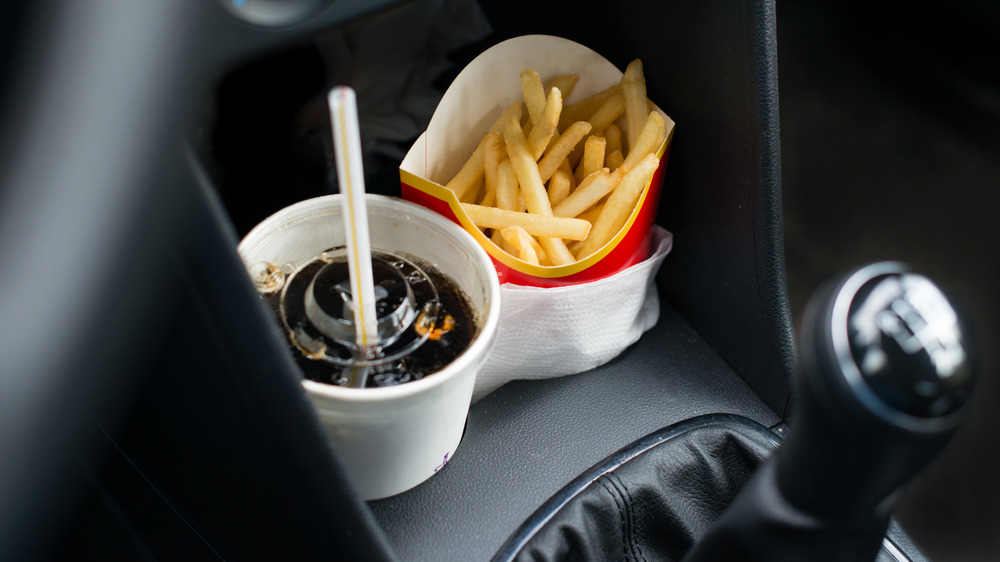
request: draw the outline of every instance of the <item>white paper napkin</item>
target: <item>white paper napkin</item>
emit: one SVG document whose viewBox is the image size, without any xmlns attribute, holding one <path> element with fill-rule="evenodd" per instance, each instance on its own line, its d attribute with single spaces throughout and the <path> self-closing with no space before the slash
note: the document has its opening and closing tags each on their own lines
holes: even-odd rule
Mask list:
<svg viewBox="0 0 1000 562">
<path fill-rule="evenodd" d="M 563 376 L 583 372 L 605 363 L 616 356 L 655 324 L 659 315 L 659 297 L 653 280 L 663 260 L 672 247 L 672 234 L 657 226 L 653 226 L 651 247 L 656 249 L 648 259 L 608 278 L 584 284 L 553 288 L 526 287 L 509 284 L 501 285 L 501 311 L 497 341 L 493 351 L 478 374 L 472 400 L 477 401 L 511 380 L 524 379 L 534 380 Z"/>
</svg>

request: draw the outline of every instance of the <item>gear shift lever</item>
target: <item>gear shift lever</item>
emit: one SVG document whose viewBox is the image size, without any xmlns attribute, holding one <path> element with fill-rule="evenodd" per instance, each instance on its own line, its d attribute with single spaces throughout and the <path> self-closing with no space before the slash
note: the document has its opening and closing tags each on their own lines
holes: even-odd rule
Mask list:
<svg viewBox="0 0 1000 562">
<path fill-rule="evenodd" d="M 786 439 L 772 457 L 763 463 L 727 510 L 685 557 L 685 562 L 740 560 L 874 560 L 884 535 L 892 509 L 903 486 L 933 458 L 953 434 L 963 418 L 975 378 L 973 349 L 953 307 L 933 283 L 898 263 L 878 263 L 863 268 L 819 291 L 810 303 L 803 321 L 797 400 Z"/>
</svg>

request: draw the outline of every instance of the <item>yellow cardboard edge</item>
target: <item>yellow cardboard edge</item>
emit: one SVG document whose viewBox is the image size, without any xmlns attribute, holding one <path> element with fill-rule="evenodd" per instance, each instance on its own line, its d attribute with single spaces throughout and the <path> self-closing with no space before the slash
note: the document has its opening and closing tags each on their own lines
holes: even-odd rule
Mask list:
<svg viewBox="0 0 1000 562">
<path fill-rule="evenodd" d="M 508 253 L 496 245 L 472 222 L 456 197 L 455 192 L 439 184 L 421 177 L 401 168 L 400 173 L 401 180 L 408 185 L 447 203 L 449 207 L 465 230 L 470 233 L 491 257 L 513 269 L 539 278 L 555 278 L 568 276 L 582 271 L 594 265 L 613 250 L 621 241 L 634 223 L 639 211 L 645 203 L 651 183 L 647 183 L 626 223 L 613 238 L 598 251 L 583 259 L 566 265 L 554 266 L 544 266 L 528 263 Z M 675 124 L 668 117 L 668 129 L 667 138 L 657 151 L 656 155 L 661 160 L 672 139 Z"/>
</svg>

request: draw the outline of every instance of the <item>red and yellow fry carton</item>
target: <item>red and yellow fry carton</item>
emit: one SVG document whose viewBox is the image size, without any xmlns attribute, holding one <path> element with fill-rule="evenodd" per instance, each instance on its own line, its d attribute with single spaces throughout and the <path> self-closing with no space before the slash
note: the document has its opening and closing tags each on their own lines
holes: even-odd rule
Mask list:
<svg viewBox="0 0 1000 562">
<path fill-rule="evenodd" d="M 400 167 L 403 198 L 426 206 L 462 225 L 489 252 L 501 282 L 534 287 L 553 287 L 580 284 L 606 278 L 648 258 L 651 234 L 674 124 L 664 111 L 646 99 L 641 63 L 637 64 L 642 104 L 634 87 L 626 88 L 625 82 L 635 75 L 634 62 L 624 73 L 590 48 L 562 38 L 532 34 L 504 41 L 477 56 L 458 76 L 445 93 L 426 130 L 411 147 Z M 547 236 L 537 230 L 531 242 L 547 260 L 538 263 L 511 249 L 495 232 L 500 226 L 487 227 L 478 213 L 491 204 L 500 208 L 501 193 L 483 184 L 484 172 L 479 170 L 478 185 L 455 189 L 456 176 L 473 160 L 470 156 L 482 151 L 491 130 L 503 146 L 520 183 L 520 208 L 507 211 L 561 217 L 563 225 L 579 227 L 573 235 Z M 615 186 L 631 185 L 632 196 L 623 198 L 636 203 L 618 212 L 616 221 L 598 219 L 603 207 L 612 207 L 613 193 L 604 195 L 585 211 L 566 211 L 570 204 L 558 205 L 570 196 L 552 194 L 556 174 L 570 182 L 570 195 L 590 182 L 598 189 L 598 175 L 614 177 Z M 572 154 L 561 160 L 559 171 L 546 173 L 543 163 L 560 136 L 569 134 L 570 125 L 581 122 L 577 129 L 585 129 Z M 521 127 L 515 133 L 507 126 L 512 105 L 519 105 Z M 556 113 L 562 120 L 549 137 L 541 137 L 546 119 Z M 521 72 L 536 71 L 539 97 L 532 98 L 531 78 Z M 595 138 L 596 167 L 586 146 L 591 136 Z M 525 162 L 533 151 L 535 173 Z M 550 185 L 541 196 L 532 186 Z M 561 85 L 555 93 L 549 85 L 554 81 Z M 613 157 L 613 149 L 620 145 L 622 152 Z M 585 198 L 582 192 L 573 202 Z M 520 152 L 514 146 L 528 147 Z"/>
</svg>

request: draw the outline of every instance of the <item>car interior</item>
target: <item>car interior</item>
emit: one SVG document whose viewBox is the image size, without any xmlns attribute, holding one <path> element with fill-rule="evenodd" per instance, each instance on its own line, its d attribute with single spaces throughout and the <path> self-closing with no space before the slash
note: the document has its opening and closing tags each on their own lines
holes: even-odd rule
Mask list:
<svg viewBox="0 0 1000 562">
<path fill-rule="evenodd" d="M 758 0 L 579 2 L 464 0 L 224 0 L 160 2 L 38 0 L 0 7 L 0 264 L 0 476 L 0 560 L 896 560 L 1000 560 L 1000 516 L 996 352 L 1000 189 L 1000 80 L 991 65 L 1000 44 L 1000 9 L 985 0 L 868 3 Z M 368 192 L 400 196 L 400 162 L 455 76 L 482 51 L 504 40 L 534 33 L 581 42 L 621 68 L 641 57 L 649 95 L 676 123 L 654 222 L 673 233 L 674 243 L 654 281 L 660 305 L 658 322 L 622 353 L 598 368 L 562 377 L 510 382 L 472 402 L 460 447 L 433 478 L 401 494 L 365 502 L 344 469 L 344 459 L 302 387 L 302 375 L 236 250 L 241 238 L 268 216 L 298 201 L 338 192 L 326 96 L 334 85 L 357 89 Z M 882 338 L 864 344 L 839 338 L 867 321 Z"/>
</svg>

